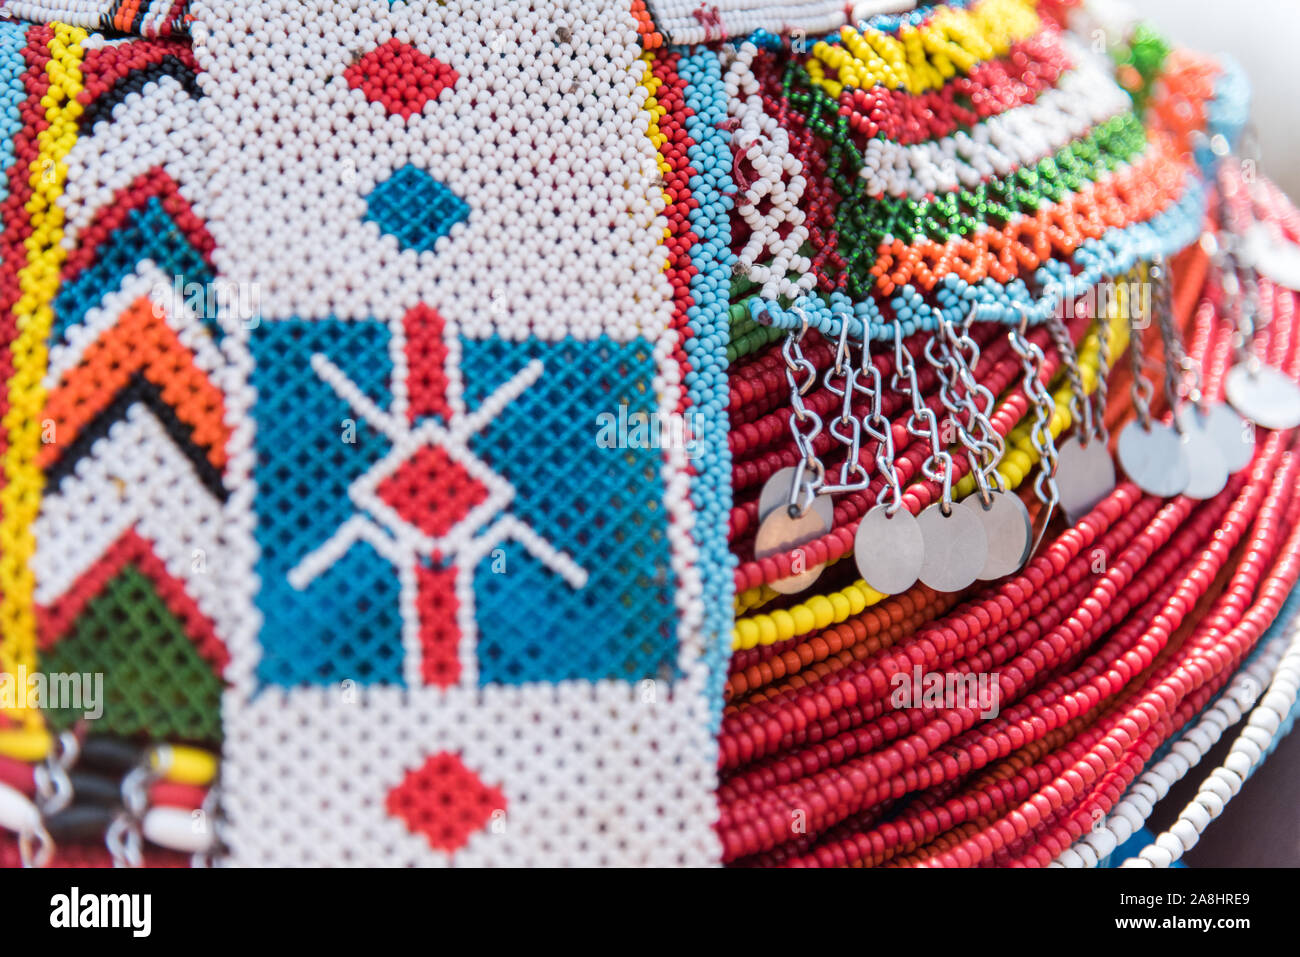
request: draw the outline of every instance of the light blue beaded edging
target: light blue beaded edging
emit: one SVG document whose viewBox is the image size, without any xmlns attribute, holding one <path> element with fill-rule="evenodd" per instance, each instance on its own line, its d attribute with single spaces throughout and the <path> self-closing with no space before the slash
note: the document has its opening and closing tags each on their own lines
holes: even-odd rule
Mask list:
<svg viewBox="0 0 1300 957">
<path fill-rule="evenodd" d="M 729 338 L 729 294 L 734 255 L 731 250 L 730 210 L 734 204 L 730 134 L 720 128 L 727 118 L 721 63 L 714 51 L 679 46 L 678 73 L 685 85 L 685 101 L 691 112 L 684 124 L 692 142 L 687 155 L 694 172 L 688 185 L 699 205 L 689 213 L 692 229 L 699 240 L 690 247 L 691 264 L 697 269 L 690 286 L 693 303 L 687 313 L 692 336 L 684 344 L 694 370 L 686 374 L 685 385 L 693 407 L 701 411 L 703 435 L 696 435 L 692 495 L 703 597 L 702 632 L 709 644 L 703 657 L 709 669 L 709 730 L 715 737 L 720 727 L 724 687 L 731 651 L 736 557 L 730 552 L 727 533 L 732 499 L 727 407 L 729 396 L 726 350 Z"/>
</svg>

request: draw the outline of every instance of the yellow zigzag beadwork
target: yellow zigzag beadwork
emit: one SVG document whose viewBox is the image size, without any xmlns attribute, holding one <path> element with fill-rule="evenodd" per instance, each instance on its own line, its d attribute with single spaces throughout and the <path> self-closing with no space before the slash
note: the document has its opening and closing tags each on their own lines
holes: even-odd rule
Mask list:
<svg viewBox="0 0 1300 957">
<path fill-rule="evenodd" d="M 1013 44 L 1038 34 L 1041 24 L 1034 0 L 984 0 L 968 9 L 938 7 L 930 19 L 919 26 L 903 25 L 895 35 L 872 29 L 841 28 L 838 43 L 820 41 L 813 46 L 807 67 L 811 79 L 835 98 L 845 89 L 868 89 L 880 85 L 892 90 L 903 89 L 912 95 L 938 89 L 959 73 L 969 73 L 978 63 L 1005 55 Z"/>
</svg>

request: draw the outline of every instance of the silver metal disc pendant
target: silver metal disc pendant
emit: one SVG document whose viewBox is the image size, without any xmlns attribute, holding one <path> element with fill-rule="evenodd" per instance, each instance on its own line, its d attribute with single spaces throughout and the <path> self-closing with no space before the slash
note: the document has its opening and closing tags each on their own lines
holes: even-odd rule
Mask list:
<svg viewBox="0 0 1300 957">
<path fill-rule="evenodd" d="M 1020 569 L 1027 558 L 1033 542 L 1032 524 L 1028 510 L 1021 499 L 1016 494 L 992 491 L 990 502 L 986 507 L 977 492 L 962 500 L 960 506 L 970 510 L 983 525 L 987 541 L 987 557 L 983 568 L 977 577 L 981 580 L 993 580 L 1007 576 Z"/>
<path fill-rule="evenodd" d="M 1248 233 L 1244 251 L 1245 257 L 1259 272 L 1273 281 L 1294 291 L 1300 291 L 1300 247 L 1280 236 L 1275 238 L 1265 229 L 1257 226 Z"/>
<path fill-rule="evenodd" d="M 1247 421 L 1225 404 L 1217 403 L 1208 406 L 1203 413 L 1197 408 L 1191 415 L 1186 408 L 1179 420 L 1185 430 L 1195 426 L 1208 435 L 1216 447 L 1229 474 L 1235 474 L 1245 468 L 1253 461 L 1255 449 L 1254 424 Z"/>
<path fill-rule="evenodd" d="M 793 483 L 796 471 L 795 467 L 787 467 L 777 471 L 766 481 L 760 493 L 757 516 L 760 523 L 777 508 L 788 506 L 791 487 Z M 829 496 L 821 495 L 814 498 L 811 508 L 817 511 L 822 517 L 829 529 L 833 524 L 833 502 Z"/>
<path fill-rule="evenodd" d="M 1139 421 L 1128 423 L 1120 435 L 1117 449 L 1120 463 L 1128 476 L 1144 493 L 1163 498 L 1181 494 L 1190 480 L 1190 471 L 1181 438 L 1175 429 L 1162 423 L 1153 423 L 1149 431 L 1143 429 Z"/>
<path fill-rule="evenodd" d="M 1189 461 L 1191 477 L 1184 494 L 1197 499 L 1212 498 L 1223 490 L 1231 473 L 1236 470 L 1230 468 L 1225 458 L 1225 452 L 1240 454 L 1239 449 L 1245 446 L 1244 435 L 1248 430 L 1234 413 L 1222 406 L 1215 406 L 1205 412 L 1194 406 L 1189 405 L 1179 410 L 1177 417 L 1184 439 L 1184 449 Z M 1253 439 L 1250 448 L 1253 452 Z"/>
<path fill-rule="evenodd" d="M 1185 428 L 1182 435 L 1183 452 L 1189 467 L 1189 480 L 1182 494 L 1197 500 L 1204 500 L 1214 497 L 1226 486 L 1229 472 L 1211 436 L 1197 427 Z"/>
<path fill-rule="evenodd" d="M 786 509 L 779 508 L 772 511 L 761 523 L 756 534 L 754 553 L 757 560 L 793 550 L 826 534 L 831 528 L 816 508 L 810 508 L 801 516 L 792 518 Z M 799 571 L 789 577 L 770 583 L 772 589 L 782 594 L 797 594 L 807 589 L 819 578 L 825 566 L 818 564 Z"/>
<path fill-rule="evenodd" d="M 1300 389 L 1293 380 L 1280 371 L 1270 366 L 1261 366 L 1253 373 L 1245 364 L 1238 364 L 1229 371 L 1225 381 L 1225 394 L 1237 412 L 1265 428 L 1277 430 L 1293 428 L 1300 424 Z"/>
<path fill-rule="evenodd" d="M 1113 458 L 1104 443 L 1093 437 L 1085 446 L 1078 436 L 1071 436 L 1059 447 L 1056 480 L 1062 507 L 1072 525 L 1087 514 L 1116 488 L 1116 472 Z"/>
<path fill-rule="evenodd" d="M 939 502 L 922 511 L 917 518 L 924 545 L 924 553 L 919 579 L 933 589 L 943 592 L 955 592 L 963 590 L 978 580 L 987 562 L 989 547 L 983 524 L 970 510 L 953 505 L 947 515 Z"/>
<path fill-rule="evenodd" d="M 891 517 L 888 506 L 878 505 L 870 510 L 861 520 L 855 536 L 854 555 L 858 571 L 868 586 L 885 595 L 898 595 L 914 586 L 919 578 L 925 549 L 921 530 L 916 518 L 905 508 L 899 507 Z"/>
</svg>

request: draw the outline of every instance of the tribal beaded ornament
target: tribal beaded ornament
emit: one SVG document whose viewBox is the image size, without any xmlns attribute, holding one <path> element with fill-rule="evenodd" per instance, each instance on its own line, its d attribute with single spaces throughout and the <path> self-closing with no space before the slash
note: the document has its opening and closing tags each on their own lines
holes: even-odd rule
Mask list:
<svg viewBox="0 0 1300 957">
<path fill-rule="evenodd" d="M 1300 214 L 1243 159 L 1247 97 L 1239 69 L 1170 47 L 1153 31 L 1063 0 L 827 3 L 577 0 L 561 3 L 37 0 L 0 7 L 0 370 L 0 860 L 11 865 L 782 865 L 1171 864 L 1193 843 L 1294 719 L 1298 643 L 1290 591 L 1300 570 L 1294 260 L 1300 257 Z M 1172 831 L 1125 849 L 1160 798 L 1251 707 L 1249 726 Z"/>
</svg>

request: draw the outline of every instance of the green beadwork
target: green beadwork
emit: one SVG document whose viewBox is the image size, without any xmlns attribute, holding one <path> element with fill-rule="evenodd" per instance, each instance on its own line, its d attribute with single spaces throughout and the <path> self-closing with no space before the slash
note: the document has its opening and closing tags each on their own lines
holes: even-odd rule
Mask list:
<svg viewBox="0 0 1300 957">
<path fill-rule="evenodd" d="M 124 737 L 134 736 L 217 745 L 221 741 L 220 704 L 222 685 L 211 665 L 202 658 L 181 624 L 160 597 L 152 582 L 132 565 L 126 565 L 86 606 L 69 631 L 42 657 L 41 668 L 45 673 L 102 673 L 105 711 L 95 723 L 96 730 Z M 46 713 L 53 728 L 64 729 L 82 718 L 82 711 L 52 710 Z"/>
</svg>

